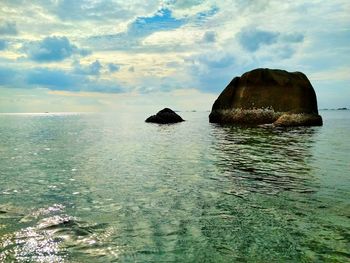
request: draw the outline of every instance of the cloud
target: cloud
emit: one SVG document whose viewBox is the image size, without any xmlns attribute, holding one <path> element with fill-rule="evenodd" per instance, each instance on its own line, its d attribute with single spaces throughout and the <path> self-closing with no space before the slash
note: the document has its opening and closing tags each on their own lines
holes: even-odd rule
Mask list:
<svg viewBox="0 0 350 263">
<path fill-rule="evenodd" d="M 236 0 L 235 3 L 240 13 L 244 13 L 242 12 L 248 13 L 261 12 L 269 8 L 270 6 L 270 2 L 273 2 L 269 0 Z"/>
<path fill-rule="evenodd" d="M 177 88 L 197 87 L 195 88 L 202 92 L 216 93 L 221 91 L 233 77 L 233 75 L 237 67 L 237 59 L 233 54 L 227 51 L 217 51 L 213 50 L 203 54 L 195 55 L 187 57 L 182 64 L 183 69 L 176 72 L 176 74 L 182 77 L 174 77 L 177 82 Z"/>
<path fill-rule="evenodd" d="M 261 46 L 266 45 L 270 45 L 276 42 L 278 38 L 279 34 L 280 33 L 275 32 L 267 31 L 254 28 L 244 28 L 243 30 L 238 33 L 238 40 L 241 46 L 248 51 L 253 52 L 257 51 Z"/>
<path fill-rule="evenodd" d="M 77 20 L 86 20 L 88 19 L 97 20 L 107 16 L 122 14 L 116 7 L 119 7 L 111 1 L 93 1 L 95 2 L 84 0 L 78 1 L 62 0 L 58 2 L 57 8 L 53 11 L 62 19 Z M 120 10 L 126 12 L 126 10 Z"/>
<path fill-rule="evenodd" d="M 219 9 L 216 5 L 219 3 L 213 1 L 203 0 L 179 0 L 175 1 L 168 1 L 167 4 L 168 8 L 169 8 L 174 12 L 174 16 L 178 18 L 194 19 L 198 21 L 199 20 L 203 21 L 212 16 L 216 14 L 219 10 Z"/>
<path fill-rule="evenodd" d="M 209 69 L 218 68 L 218 69 L 222 69 L 227 67 L 230 66 L 235 63 L 235 59 L 234 56 L 226 52 L 220 51 L 222 52 L 210 52 L 206 54 L 201 55 L 192 57 L 191 59 L 194 63 L 198 63 L 205 66 Z"/>
<path fill-rule="evenodd" d="M 5 23 L 0 24 L 0 35 L 17 35 L 18 33 L 16 25 L 16 23 L 9 22 L 5 22 Z"/>
<path fill-rule="evenodd" d="M 150 17 L 139 17 L 128 27 L 127 34 L 130 35 L 139 37 L 148 35 L 154 32 L 161 31 L 166 31 L 178 28 L 179 27 L 184 24 L 184 20 L 180 19 L 175 19 L 172 15 L 171 11 L 168 9 L 160 9 L 157 13 Z"/>
<path fill-rule="evenodd" d="M 250 53 L 253 53 L 252 58 L 253 59 L 261 64 L 281 59 L 288 59 L 292 58 L 295 53 L 297 49 L 297 44 L 304 42 L 304 35 L 298 32 L 285 33 L 263 30 L 255 28 L 250 27 L 248 28 L 243 28 L 237 35 L 239 44 L 242 48 Z M 261 52 L 257 52 L 264 46 L 270 46 Z"/>
<path fill-rule="evenodd" d="M 101 81 L 97 83 L 91 82 L 86 83 L 86 84 L 82 90 L 85 91 L 92 92 L 111 93 L 125 93 L 127 90 L 123 87 L 116 82 L 118 81 Z"/>
<path fill-rule="evenodd" d="M 287 34 L 283 34 L 281 37 L 281 40 L 285 42 L 292 43 L 299 43 L 304 41 L 304 35 L 300 33 L 291 33 Z"/>
<path fill-rule="evenodd" d="M 283 47 L 277 49 L 275 54 L 278 58 L 283 59 L 287 59 L 292 58 L 292 57 L 295 53 L 295 49 L 290 45 L 286 45 L 282 46 Z"/>
<path fill-rule="evenodd" d="M 46 87 L 50 89 L 59 90 L 78 90 L 77 86 L 81 84 L 76 77 L 62 70 L 42 68 L 38 68 L 33 70 L 28 73 L 27 78 L 27 82 L 29 85 L 42 86 Z"/>
<path fill-rule="evenodd" d="M 187 26 L 195 28 L 199 27 L 218 12 L 218 8 L 214 7 L 209 7 L 209 9 L 186 16 L 175 17 L 173 13 L 174 9 L 170 9 L 171 5 L 165 5 L 151 16 L 138 16 L 130 23 L 128 25 L 125 31 L 115 34 L 98 35 L 90 37 L 85 40 L 86 45 L 90 45 L 95 47 L 99 50 L 124 50 L 128 51 L 135 50 L 141 52 L 166 52 L 180 50 L 184 50 L 183 44 L 182 42 L 153 45 L 152 42 L 143 40 L 161 33 L 177 35 L 176 30 L 183 28 Z M 217 40 L 214 31 L 207 34 L 205 40 L 209 42 Z M 162 37 L 156 38 L 158 42 L 164 40 Z M 183 39 L 184 35 L 179 37 Z M 193 46 L 189 46 L 188 48 L 193 48 Z"/>
<path fill-rule="evenodd" d="M 111 81 L 95 79 L 91 79 L 87 76 L 73 73 L 75 72 L 65 71 L 58 69 L 38 68 L 28 72 L 27 77 L 27 84 L 33 87 L 38 86 L 44 87 L 53 90 L 80 91 L 96 92 L 109 93 L 120 93 L 125 92 L 125 89 L 120 86 L 117 81 Z"/>
<path fill-rule="evenodd" d="M 76 21 L 81 20 L 97 20 L 95 21 L 112 20 L 116 21 L 123 20 L 127 20 L 136 16 L 138 12 L 145 15 L 159 8 L 159 2 L 155 0 L 141 1 L 136 0 L 128 2 L 123 1 L 107 0 L 93 0 L 95 1 L 87 0 L 72 1 L 70 0 L 60 0 L 57 4 L 52 7 L 52 12 L 56 14 L 59 17 L 64 20 L 72 20 Z"/>
<path fill-rule="evenodd" d="M 100 49 L 105 50 L 130 50 L 134 48 L 142 48 L 141 41 L 142 40 L 153 33 L 163 31 L 170 31 L 176 29 L 180 27 L 186 23 L 186 21 L 182 19 L 177 19 L 172 16 L 171 10 L 167 9 L 160 9 L 155 13 L 151 16 L 147 17 L 138 17 L 132 22 L 128 26 L 125 32 L 115 34 L 105 35 L 101 35 L 95 36 L 88 38 L 86 43 L 94 46 Z"/>
<path fill-rule="evenodd" d="M 7 41 L 3 40 L 0 39 L 0 51 L 3 50 L 5 50 L 7 47 Z"/>
<path fill-rule="evenodd" d="M 228 56 L 212 58 L 210 58 L 206 56 L 202 58 L 202 62 L 203 62 L 210 68 L 216 68 L 220 69 L 225 68 L 233 64 L 234 62 L 234 57 L 228 55 Z"/>
<path fill-rule="evenodd" d="M 118 71 L 120 70 L 120 66 L 117 64 L 113 63 L 109 63 L 108 66 L 109 72 L 113 73 Z"/>
<path fill-rule="evenodd" d="M 195 88 L 201 91 L 219 93 L 233 77 L 257 67 L 271 67 L 304 72 L 308 75 L 326 71 L 339 66 L 349 71 L 349 39 L 348 20 L 349 0 L 336 0 L 323 3 L 288 2 L 283 4 L 268 0 L 245 0 L 223 1 L 201 0 L 130 1 L 108 0 L 46 0 L 1 0 L 0 16 L 10 22 L 0 23 L 0 28 L 8 35 L 0 35 L 0 47 L 7 52 L 0 52 L 1 84 L 11 87 L 21 86 L 29 89 L 37 87 L 46 87 L 52 90 L 62 89 L 69 90 L 112 92 L 129 91 L 133 93 L 146 92 L 168 91 L 181 88 Z M 80 57 L 91 54 L 89 50 L 80 48 L 87 46 L 95 53 L 84 60 Z M 13 37 L 15 33 L 18 29 L 21 37 Z M 328 89 L 337 90 L 330 84 Z M 323 78 L 331 78 L 326 73 Z M 119 70 L 119 74 L 110 74 Z M 137 74 L 132 74 L 136 68 Z M 37 62 L 41 62 L 39 69 Z"/>
<path fill-rule="evenodd" d="M 7 67 L 4 67 L 0 65 L 0 86 L 4 86 L 7 85 L 12 84 L 15 79 L 17 79 L 17 72 L 14 70 Z"/>
<path fill-rule="evenodd" d="M 202 41 L 206 43 L 212 43 L 216 41 L 216 32 L 214 31 L 207 31 L 203 36 Z"/>
<path fill-rule="evenodd" d="M 194 24 L 200 25 L 204 23 L 209 19 L 215 15 L 219 12 L 219 8 L 215 6 L 209 6 L 211 7 L 207 9 L 197 13 L 191 18 L 190 16 L 189 20 L 192 21 L 193 21 Z"/>
<path fill-rule="evenodd" d="M 193 1 L 185 0 L 179 0 L 177 1 L 172 1 L 174 2 L 173 4 L 176 9 L 189 9 L 198 6 L 204 2 L 205 1 L 199 0 L 191 0 Z"/>
<path fill-rule="evenodd" d="M 18 68 L 4 67 L 0 65 L 0 87 L 21 88 L 46 88 L 52 90 L 60 90 L 77 92 L 81 91 L 109 93 L 122 93 L 126 91 L 126 88 L 121 86 L 117 80 L 109 80 L 97 78 L 92 78 L 87 74 L 79 74 L 74 71 L 76 70 L 63 70 L 59 68 L 48 68 L 44 67 L 32 68 Z M 99 62 L 95 61 L 88 66 L 99 68 Z M 97 74 L 97 72 L 89 72 L 92 73 Z"/>
<path fill-rule="evenodd" d="M 80 49 L 69 41 L 67 37 L 50 36 L 52 37 L 47 37 L 40 41 L 35 41 L 24 44 L 22 49 L 26 53 L 28 58 L 34 61 L 41 62 L 54 62 L 61 61 L 72 56 L 74 54 L 85 56 L 90 53 L 84 49 Z"/>
<path fill-rule="evenodd" d="M 233 77 L 232 73 L 227 71 L 214 71 L 208 74 L 204 74 L 198 77 L 198 90 L 203 91 L 201 92 L 217 93 L 221 92 L 227 85 L 229 82 Z"/>
<path fill-rule="evenodd" d="M 86 66 L 81 65 L 79 62 L 75 62 L 74 65 L 74 73 L 78 74 L 87 75 L 96 75 L 96 76 L 100 75 L 101 71 L 103 67 L 99 60 L 97 60 Z"/>
<path fill-rule="evenodd" d="M 171 62 L 167 62 L 166 65 L 167 67 L 172 68 L 176 68 L 180 66 L 179 62 L 175 61 L 169 61 Z"/>
</svg>

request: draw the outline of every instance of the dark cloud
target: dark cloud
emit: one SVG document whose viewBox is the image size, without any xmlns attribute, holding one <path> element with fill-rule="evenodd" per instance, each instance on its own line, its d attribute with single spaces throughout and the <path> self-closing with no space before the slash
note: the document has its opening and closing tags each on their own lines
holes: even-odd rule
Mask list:
<svg viewBox="0 0 350 263">
<path fill-rule="evenodd" d="M 28 72 L 27 77 L 27 83 L 33 87 L 38 86 L 45 87 L 52 90 L 80 91 L 93 92 L 116 93 L 121 93 L 125 90 L 114 81 L 101 81 L 98 79 L 91 79 L 87 76 L 73 73 L 75 72 L 58 70 L 58 69 L 39 68 Z"/>
<path fill-rule="evenodd" d="M 34 61 L 41 62 L 52 62 L 61 61 L 72 56 L 74 54 L 82 55 L 83 56 L 89 54 L 89 51 L 84 49 L 80 49 L 69 41 L 68 37 L 61 37 L 53 36 L 51 37 L 47 37 L 40 41 L 35 41 L 24 44 L 22 50 L 27 54 L 28 58 Z"/>
<path fill-rule="evenodd" d="M 27 69 L 23 68 L 19 69 L 0 66 L 0 87 L 5 86 L 13 88 L 46 88 L 51 90 L 80 91 L 94 92 L 115 93 L 120 93 L 125 92 L 124 88 L 120 86 L 116 80 L 112 81 L 108 80 L 102 80 L 98 78 L 92 78 L 88 75 L 82 74 L 78 74 L 73 71 L 62 70 L 55 68 L 43 68 L 43 67 L 31 69 Z"/>
<path fill-rule="evenodd" d="M 245 28 L 239 33 L 238 34 L 238 40 L 241 46 L 245 49 L 251 52 L 254 52 L 258 50 L 261 46 L 266 45 L 270 45 L 274 43 L 278 40 L 279 33 L 275 32 L 267 31 L 254 28 Z"/>
<path fill-rule="evenodd" d="M 238 34 L 238 40 L 241 46 L 248 51 L 253 52 L 257 51 L 259 49 L 263 46 L 268 46 L 274 44 L 278 42 L 281 43 L 290 44 L 299 43 L 304 41 L 304 35 L 300 33 L 284 33 L 262 30 L 254 28 L 245 28 L 240 32 Z M 283 53 L 282 57 L 285 58 L 290 57 L 293 53 L 293 48 L 287 45 L 287 49 L 280 53 Z"/>
<path fill-rule="evenodd" d="M 202 75 L 198 77 L 198 88 L 200 91 L 212 93 L 218 93 L 222 91 L 232 79 L 233 75 L 234 74 L 227 72 L 229 71 L 213 71 L 208 74 L 202 74 Z"/>
<path fill-rule="evenodd" d="M 120 70 L 120 66 L 117 64 L 113 63 L 109 63 L 108 66 L 109 72 L 113 73 L 118 71 Z"/>
<path fill-rule="evenodd" d="M 294 54 L 295 53 L 295 49 L 291 46 L 290 45 L 286 45 L 282 47 L 283 48 L 278 49 L 276 54 L 279 58 L 283 59 L 287 59 L 291 58 Z"/>
<path fill-rule="evenodd" d="M 87 76 L 76 74 L 74 72 L 66 71 L 55 69 L 40 68 L 29 72 L 27 80 L 28 84 L 33 86 L 37 85 L 48 88 L 52 90 L 82 91 L 93 92 L 115 93 L 119 93 L 124 92 L 124 89 L 119 86 L 116 82 L 106 81 L 101 81 L 98 79 L 91 79 Z"/>
<path fill-rule="evenodd" d="M 7 41 L 3 40 L 0 39 L 0 51 L 3 50 L 5 50 L 6 49 L 8 45 L 7 46 Z"/>
<path fill-rule="evenodd" d="M 72 91 L 78 90 L 78 86 L 82 84 L 78 80 L 78 78 L 73 75 L 61 70 L 43 68 L 39 68 L 29 71 L 27 77 L 27 82 L 29 85 L 42 86 L 55 90 L 74 90 Z"/>
<path fill-rule="evenodd" d="M 185 62 L 186 71 L 188 72 L 192 79 L 195 86 L 198 87 L 197 89 L 204 92 L 212 92 L 216 93 L 222 90 L 232 78 L 236 67 L 236 58 L 232 54 L 222 51 L 213 51 L 203 55 L 197 55 L 186 59 Z"/>
<path fill-rule="evenodd" d="M 166 63 L 166 66 L 170 68 L 176 68 L 180 66 L 180 64 L 179 63 L 175 61 L 171 61 L 171 62 Z"/>
<path fill-rule="evenodd" d="M 12 84 L 17 77 L 17 72 L 14 70 L 7 67 L 0 66 L 0 86 L 5 85 Z"/>
<path fill-rule="evenodd" d="M 88 82 L 84 87 L 83 91 L 93 92 L 110 93 L 122 93 L 126 92 L 125 88 L 124 88 L 116 83 L 116 81 L 101 81 L 97 83 L 92 82 Z"/>
<path fill-rule="evenodd" d="M 304 41 L 304 35 L 300 33 L 292 33 L 288 34 L 285 34 L 281 36 L 281 39 L 286 42 L 291 43 L 299 43 Z"/>
<path fill-rule="evenodd" d="M 0 24 L 0 35 L 17 35 L 18 33 L 16 25 L 16 23 L 9 22 L 5 22 L 5 23 Z"/>
<path fill-rule="evenodd" d="M 216 33 L 213 31 L 207 31 L 203 36 L 202 41 L 206 43 L 212 43 L 216 41 Z"/>
<path fill-rule="evenodd" d="M 101 71 L 103 67 L 101 63 L 97 60 L 92 63 L 86 66 L 81 65 L 79 62 L 74 63 L 74 73 L 78 74 L 87 75 L 96 75 L 96 76 L 100 75 Z"/>
<path fill-rule="evenodd" d="M 233 65 L 226 69 L 218 68 L 202 67 L 199 65 L 193 64 L 188 69 L 192 77 L 193 83 L 197 88 L 199 90 L 203 92 L 216 93 L 221 92 L 233 77 L 234 71 L 234 65 Z"/>
<path fill-rule="evenodd" d="M 198 56 L 196 56 L 193 58 L 196 63 L 197 61 L 200 65 L 204 65 L 207 68 L 211 69 L 216 68 L 221 69 L 226 68 L 234 64 L 235 60 L 235 58 L 231 55 L 224 52 L 218 52 L 216 53 L 210 53 Z"/>
</svg>

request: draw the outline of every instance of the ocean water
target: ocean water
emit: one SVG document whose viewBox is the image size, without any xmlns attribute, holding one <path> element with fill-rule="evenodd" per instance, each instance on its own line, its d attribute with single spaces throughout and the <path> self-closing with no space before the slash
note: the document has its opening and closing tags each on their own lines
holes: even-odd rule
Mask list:
<svg viewBox="0 0 350 263">
<path fill-rule="evenodd" d="M 147 113 L 110 114 L 93 114 L 57 113 L 0 115 L 0 262 L 350 262 L 350 111 L 321 111 L 325 126 L 281 129 L 272 128 L 224 127 L 208 123 L 208 112 L 181 112 L 182 117 L 188 121 L 179 124 L 162 126 L 144 123 Z"/>
</svg>

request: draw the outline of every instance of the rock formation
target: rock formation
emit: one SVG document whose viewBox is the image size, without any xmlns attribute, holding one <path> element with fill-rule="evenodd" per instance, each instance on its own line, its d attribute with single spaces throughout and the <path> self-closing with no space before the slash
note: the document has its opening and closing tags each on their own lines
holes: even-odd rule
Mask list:
<svg viewBox="0 0 350 263">
<path fill-rule="evenodd" d="M 288 72 L 283 70 L 271 69 L 256 69 L 249 72 L 245 73 L 240 77 L 235 77 L 223 91 L 214 103 L 208 120 L 213 123 L 232 124 L 246 124 L 250 125 L 267 124 L 273 124 L 277 126 L 318 126 L 322 125 L 322 119 L 318 112 L 316 96 L 315 92 L 308 78 L 302 72 Z"/>
<path fill-rule="evenodd" d="M 180 122 L 184 121 L 181 117 L 172 110 L 168 108 L 164 108 L 164 109 L 160 111 L 155 115 L 152 115 L 144 121 L 149 122 L 161 124 L 168 124 Z"/>
</svg>

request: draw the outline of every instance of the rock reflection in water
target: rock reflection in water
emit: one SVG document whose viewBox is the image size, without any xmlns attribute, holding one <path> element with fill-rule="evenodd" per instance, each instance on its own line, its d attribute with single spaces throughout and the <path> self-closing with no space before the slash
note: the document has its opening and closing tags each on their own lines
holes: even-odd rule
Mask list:
<svg viewBox="0 0 350 263">
<path fill-rule="evenodd" d="M 212 127 L 212 135 L 218 139 L 213 141 L 213 148 L 218 159 L 217 165 L 222 173 L 233 181 L 235 188 L 227 193 L 243 197 L 247 194 L 253 192 L 268 194 L 276 194 L 282 191 L 293 191 L 303 193 L 315 191 L 308 186 L 312 177 L 311 168 L 307 160 L 312 158 L 310 148 L 312 147 L 314 135 L 318 128 L 307 127 L 291 128 L 254 127 L 220 127 L 214 124 Z"/>
</svg>

